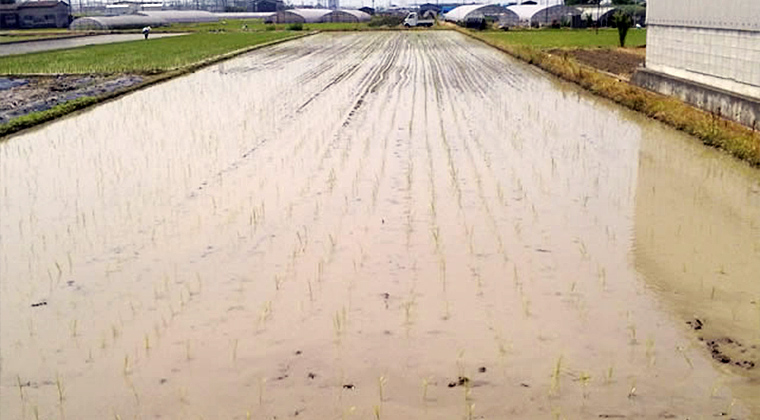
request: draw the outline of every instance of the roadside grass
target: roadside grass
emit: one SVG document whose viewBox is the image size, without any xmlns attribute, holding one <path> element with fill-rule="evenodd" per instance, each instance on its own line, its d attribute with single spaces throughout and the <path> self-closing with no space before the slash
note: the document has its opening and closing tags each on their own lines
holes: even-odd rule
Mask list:
<svg viewBox="0 0 760 420">
<path fill-rule="evenodd" d="M 551 55 L 532 45 L 508 43 L 495 41 L 491 33 L 479 33 L 462 29 L 457 30 L 482 41 L 513 56 L 536 66 L 563 79 L 573 82 L 597 95 L 601 96 L 660 121 L 700 139 L 704 144 L 722 149 L 753 166 L 760 166 L 760 133 L 733 121 L 729 121 L 705 111 L 695 108 L 675 98 L 654 93 L 604 74 L 580 64 L 568 56 Z"/>
<path fill-rule="evenodd" d="M 612 48 L 619 47 L 617 29 L 605 28 L 598 31 L 591 29 L 537 29 L 502 31 L 487 31 L 476 34 L 479 37 L 497 45 L 512 46 L 526 46 L 543 49 L 556 48 L 593 48 L 597 47 Z M 640 47 L 646 45 L 646 29 L 631 29 L 628 33 L 626 47 Z"/>
<path fill-rule="evenodd" d="M 55 35 L 67 35 L 73 33 L 66 28 L 37 28 L 33 29 L 22 29 L 4 30 L 0 30 L 0 36 L 13 36 L 17 35 L 22 36 Z"/>
<path fill-rule="evenodd" d="M 60 37 L 60 35 L 50 34 L 45 35 L 0 35 L 0 44 L 23 41 L 36 40 L 54 39 Z"/>
<path fill-rule="evenodd" d="M 182 36 L 79 47 L 70 49 L 0 57 L 0 74 L 8 75 L 17 74 L 52 74 L 117 73 L 122 72 L 145 73 L 157 73 L 186 66 L 241 49 L 294 36 L 294 32 L 280 31 L 267 31 L 250 33 L 228 33 L 222 34 L 203 32 Z"/>
</svg>

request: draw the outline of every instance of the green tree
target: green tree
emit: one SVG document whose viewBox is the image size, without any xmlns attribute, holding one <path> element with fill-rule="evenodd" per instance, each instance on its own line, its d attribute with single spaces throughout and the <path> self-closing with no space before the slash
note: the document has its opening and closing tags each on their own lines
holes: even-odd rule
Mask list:
<svg viewBox="0 0 760 420">
<path fill-rule="evenodd" d="M 625 42 L 627 35 L 628 31 L 633 25 L 633 20 L 629 14 L 619 11 L 613 15 L 613 24 L 617 27 L 619 36 L 619 42 L 621 47 L 625 47 Z"/>
</svg>

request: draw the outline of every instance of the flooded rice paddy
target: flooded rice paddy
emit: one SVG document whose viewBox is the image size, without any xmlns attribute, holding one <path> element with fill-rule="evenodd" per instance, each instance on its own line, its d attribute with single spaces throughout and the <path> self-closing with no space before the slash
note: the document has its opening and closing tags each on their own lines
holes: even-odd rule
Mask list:
<svg viewBox="0 0 760 420">
<path fill-rule="evenodd" d="M 172 419 L 419 419 L 758 418 L 760 321 L 760 174 L 680 134 L 565 85 L 486 46 L 454 32 L 323 34 L 270 47 L 134 94 L 0 142 L 0 413 L 3 419 L 165 418 Z"/>
</svg>

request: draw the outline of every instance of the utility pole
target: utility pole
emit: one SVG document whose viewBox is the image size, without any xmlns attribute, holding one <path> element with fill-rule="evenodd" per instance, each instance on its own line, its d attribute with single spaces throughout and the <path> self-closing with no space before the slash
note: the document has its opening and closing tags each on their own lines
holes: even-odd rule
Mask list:
<svg viewBox="0 0 760 420">
<path fill-rule="evenodd" d="M 596 27 L 596 35 L 598 35 L 601 18 L 600 8 L 601 4 L 601 0 L 597 0 L 597 6 Z"/>
</svg>

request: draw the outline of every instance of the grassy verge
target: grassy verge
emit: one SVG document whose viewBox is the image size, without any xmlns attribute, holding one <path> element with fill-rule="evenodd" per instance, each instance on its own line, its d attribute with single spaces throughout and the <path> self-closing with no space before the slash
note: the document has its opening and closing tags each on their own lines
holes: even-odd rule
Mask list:
<svg viewBox="0 0 760 420">
<path fill-rule="evenodd" d="M 292 37 L 296 33 L 281 31 L 268 31 L 252 33 L 195 33 L 183 36 L 87 46 L 69 49 L 0 57 L 0 74 L 53 74 L 118 73 L 122 72 L 143 73 L 155 73 L 179 68 L 211 58 L 248 47 Z"/>
<path fill-rule="evenodd" d="M 30 35 L 28 36 L 24 35 L 0 35 L 0 44 L 15 42 L 36 40 L 55 39 L 60 36 L 52 35 Z"/>
<path fill-rule="evenodd" d="M 56 106 L 50 109 L 29 114 L 12 120 L 7 123 L 0 125 L 0 141 L 7 135 L 57 118 L 62 116 L 93 105 L 101 101 L 95 97 L 83 97 Z"/>
<path fill-rule="evenodd" d="M 490 33 L 476 33 L 461 29 L 456 30 L 482 41 L 513 56 L 536 66 L 563 79 L 573 82 L 594 93 L 674 127 L 700 139 L 704 144 L 720 148 L 754 166 L 760 166 L 760 134 L 740 124 L 726 120 L 686 104 L 678 99 L 654 93 L 611 77 L 579 64 L 571 58 L 552 55 L 546 53 L 533 45 L 513 42 L 502 36 L 495 36 Z M 558 45 L 546 45 L 551 48 Z M 574 42 L 569 40 L 565 43 Z"/>
<path fill-rule="evenodd" d="M 529 30 L 499 31 L 487 31 L 478 33 L 478 37 L 495 44 L 511 47 L 516 46 L 527 46 L 540 49 L 559 48 L 595 48 L 599 47 L 610 48 L 618 47 L 618 33 L 616 29 L 604 28 L 598 31 L 591 29 L 582 30 L 572 29 L 551 29 Z M 626 41 L 626 47 L 640 47 L 646 45 L 646 29 L 630 29 Z"/>
</svg>

